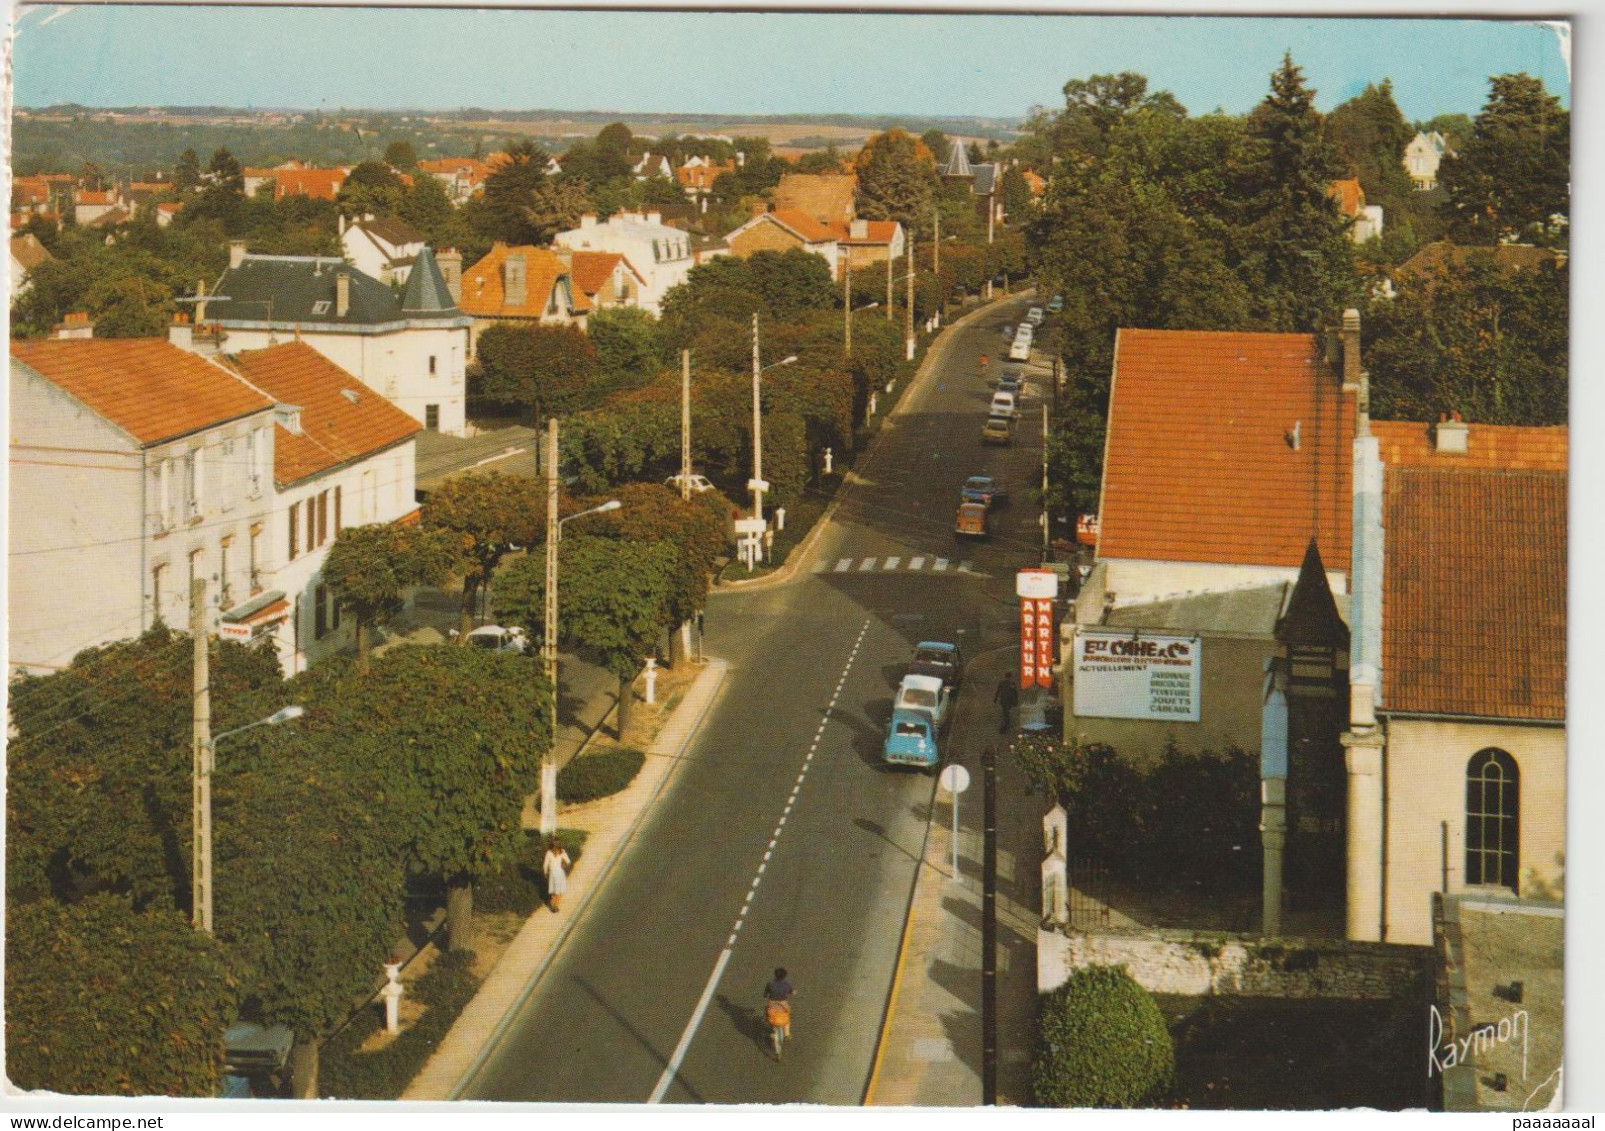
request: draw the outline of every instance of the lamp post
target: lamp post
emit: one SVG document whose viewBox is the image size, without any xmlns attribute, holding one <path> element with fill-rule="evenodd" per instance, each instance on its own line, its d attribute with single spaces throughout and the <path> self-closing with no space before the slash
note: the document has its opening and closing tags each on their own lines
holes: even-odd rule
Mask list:
<svg viewBox="0 0 1605 1131">
<path fill-rule="evenodd" d="M 557 517 L 557 421 L 549 419 L 547 479 L 548 483 L 548 502 L 543 639 L 541 653 L 543 672 L 552 690 L 554 745 L 558 722 L 559 692 L 557 642 L 558 597 L 558 549 L 564 524 L 577 518 L 619 509 L 623 503 L 615 499 L 561 519 Z M 556 832 L 556 765 L 553 750 L 549 748 L 542 763 L 539 782 L 541 794 L 541 834 L 546 837 Z"/>
<path fill-rule="evenodd" d="M 201 755 L 196 765 L 196 810 L 194 816 L 195 841 L 192 865 L 192 927 L 210 935 L 213 929 L 212 847 L 210 778 L 214 768 L 216 743 L 222 739 L 259 726 L 277 725 L 301 717 L 305 709 L 297 704 L 282 708 L 270 716 L 210 737 L 201 736 L 198 743 Z"/>
<path fill-rule="evenodd" d="M 852 348 L 852 315 L 859 312 L 876 308 L 881 304 L 877 301 L 873 301 L 863 306 L 848 309 L 845 316 L 844 339 L 844 353 L 850 356 Z"/>
<path fill-rule="evenodd" d="M 760 381 L 761 373 L 768 369 L 795 363 L 798 359 L 795 354 L 768 366 L 760 365 L 759 315 L 754 312 L 752 324 L 752 405 L 753 427 L 753 474 L 749 483 L 753 496 L 753 518 L 762 520 L 762 492 L 768 488 L 762 477 L 762 459 Z"/>
</svg>

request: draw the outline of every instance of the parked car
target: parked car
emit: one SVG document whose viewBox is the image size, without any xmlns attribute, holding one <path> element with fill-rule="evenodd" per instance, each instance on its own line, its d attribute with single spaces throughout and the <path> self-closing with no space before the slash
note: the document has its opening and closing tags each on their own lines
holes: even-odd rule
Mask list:
<svg viewBox="0 0 1605 1131">
<path fill-rule="evenodd" d="M 963 669 L 963 659 L 960 647 L 955 643 L 936 641 L 922 641 L 917 644 L 913 660 L 909 666 L 909 673 L 937 677 L 950 687 L 956 689 L 962 681 Z"/>
<path fill-rule="evenodd" d="M 883 761 L 890 765 L 912 765 L 924 768 L 935 768 L 939 761 L 937 729 L 930 715 L 920 711 L 900 710 L 894 709 L 886 738 L 883 744 Z"/>
<path fill-rule="evenodd" d="M 1012 393 L 1003 391 L 993 393 L 988 415 L 1013 418 L 1017 416 L 1016 396 Z"/>
<path fill-rule="evenodd" d="M 1056 294 L 1050 300 L 1046 309 L 1051 314 L 1057 314 L 1063 311 L 1064 300 L 1062 295 Z"/>
<path fill-rule="evenodd" d="M 468 646 L 490 651 L 523 654 L 527 649 L 528 642 L 524 629 L 517 627 L 504 627 L 496 625 L 486 625 L 471 631 L 468 636 Z"/>
<path fill-rule="evenodd" d="M 1016 327 L 1014 323 L 1005 323 L 1002 327 L 1002 337 L 1005 342 L 1012 341 L 1016 333 Z"/>
<path fill-rule="evenodd" d="M 1034 326 L 1039 325 L 1045 320 L 1045 313 L 1042 307 L 1031 307 L 1026 316 L 1027 321 Z"/>
<path fill-rule="evenodd" d="M 957 511 L 954 529 L 955 537 L 984 538 L 990 537 L 990 510 L 985 504 L 966 502 L 960 504 Z"/>
<path fill-rule="evenodd" d="M 1014 394 L 1018 397 L 1023 388 L 1023 380 L 1017 371 L 1006 371 L 998 379 L 995 386 L 997 390 Z"/>
<path fill-rule="evenodd" d="M 1017 338 L 1009 347 L 1008 359 L 1012 361 L 1028 361 L 1031 353 L 1031 340 L 1027 338 Z"/>
<path fill-rule="evenodd" d="M 949 717 L 949 708 L 955 691 L 938 677 L 918 674 L 908 674 L 902 679 L 894 700 L 894 712 L 901 711 L 923 712 L 929 715 L 938 731 L 944 727 Z"/>
<path fill-rule="evenodd" d="M 989 416 L 982 429 L 982 440 L 984 444 L 1003 445 L 1008 445 L 1012 443 L 1014 427 L 1013 418 L 996 416 Z"/>
<path fill-rule="evenodd" d="M 689 477 L 691 493 L 701 493 L 713 489 L 713 484 L 704 476 L 693 472 Z M 680 491 L 682 479 L 680 473 L 667 477 L 664 481 L 665 485 L 676 491 Z"/>
<path fill-rule="evenodd" d="M 961 495 L 964 502 L 977 502 L 989 507 L 1007 500 L 1007 488 L 992 476 L 983 474 L 969 477 L 961 487 Z"/>
</svg>

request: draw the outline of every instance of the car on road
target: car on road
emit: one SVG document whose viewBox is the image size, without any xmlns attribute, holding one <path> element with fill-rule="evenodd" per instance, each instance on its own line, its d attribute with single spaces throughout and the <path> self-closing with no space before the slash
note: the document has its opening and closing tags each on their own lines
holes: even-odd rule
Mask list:
<svg viewBox="0 0 1605 1131">
<path fill-rule="evenodd" d="M 962 681 L 963 669 L 963 657 L 959 644 L 942 641 L 921 641 L 916 646 L 914 657 L 909 666 L 909 674 L 933 676 L 942 680 L 947 686 L 956 689 Z"/>
<path fill-rule="evenodd" d="M 1008 359 L 1012 361 L 1028 361 L 1031 354 L 1031 339 L 1018 336 L 1009 348 Z"/>
<path fill-rule="evenodd" d="M 1054 314 L 1058 314 L 1063 310 L 1064 300 L 1062 295 L 1056 294 L 1050 300 L 1046 308 L 1049 313 Z"/>
<path fill-rule="evenodd" d="M 983 474 L 969 477 L 961 487 L 961 494 L 963 502 L 976 502 L 989 507 L 1007 500 L 1007 488 L 992 476 Z"/>
<path fill-rule="evenodd" d="M 982 503 L 964 502 L 958 507 L 954 528 L 955 537 L 986 538 L 990 536 L 990 509 Z"/>
<path fill-rule="evenodd" d="M 995 387 L 998 391 L 1008 392 L 1018 397 L 1023 388 L 1023 380 L 1018 371 L 1010 371 L 1006 370 L 997 380 Z"/>
<path fill-rule="evenodd" d="M 467 641 L 469 647 L 489 651 L 522 654 L 527 650 L 528 641 L 524 629 L 517 627 L 506 627 L 495 625 L 487 625 L 470 631 Z"/>
<path fill-rule="evenodd" d="M 1003 391 L 993 393 L 988 415 L 1013 418 L 1017 416 L 1016 396 L 1012 393 Z"/>
<path fill-rule="evenodd" d="M 704 475 L 693 473 L 689 476 L 690 490 L 693 494 L 699 494 L 713 489 L 713 485 Z M 681 489 L 682 477 L 679 473 L 665 478 L 664 484 L 677 492 Z"/>
<path fill-rule="evenodd" d="M 1014 323 L 1005 323 L 1002 327 L 1002 337 L 1005 342 L 1012 341 L 1016 333 L 1016 327 Z"/>
<path fill-rule="evenodd" d="M 893 705 L 895 711 L 923 712 L 929 715 L 938 731 L 944 727 L 949 717 L 949 708 L 955 691 L 938 677 L 918 674 L 907 674 L 901 681 Z"/>
<path fill-rule="evenodd" d="M 890 765 L 910 765 L 933 769 L 938 765 L 939 757 L 937 728 L 929 714 L 919 711 L 894 709 L 883 748 L 883 761 Z"/>
<path fill-rule="evenodd" d="M 982 429 L 982 440 L 984 444 L 1003 445 L 1008 445 L 1012 443 L 1014 427 L 1013 418 L 997 416 L 989 416 Z"/>
<path fill-rule="evenodd" d="M 1040 325 L 1045 319 L 1045 313 L 1042 307 L 1032 307 L 1028 312 L 1026 318 L 1028 322 L 1034 326 Z"/>
</svg>

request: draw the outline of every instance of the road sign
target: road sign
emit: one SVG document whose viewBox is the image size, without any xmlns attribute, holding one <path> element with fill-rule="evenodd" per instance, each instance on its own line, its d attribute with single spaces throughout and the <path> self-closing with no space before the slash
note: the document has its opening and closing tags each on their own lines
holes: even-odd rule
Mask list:
<svg viewBox="0 0 1605 1131">
<path fill-rule="evenodd" d="M 244 642 L 249 642 L 253 637 L 253 630 L 249 624 L 224 622 L 218 624 L 218 635 L 220 639 Z"/>
<path fill-rule="evenodd" d="M 764 480 L 755 478 L 750 478 L 747 483 L 748 489 L 763 492 L 770 490 L 770 483 Z"/>
<path fill-rule="evenodd" d="M 961 794 L 967 789 L 970 779 L 967 770 L 961 765 L 955 763 L 949 765 L 942 770 L 938 780 L 941 788 L 952 794 Z"/>
<path fill-rule="evenodd" d="M 734 521 L 735 533 L 743 535 L 758 535 L 763 533 L 766 528 L 767 520 L 760 518 L 739 518 Z"/>
</svg>

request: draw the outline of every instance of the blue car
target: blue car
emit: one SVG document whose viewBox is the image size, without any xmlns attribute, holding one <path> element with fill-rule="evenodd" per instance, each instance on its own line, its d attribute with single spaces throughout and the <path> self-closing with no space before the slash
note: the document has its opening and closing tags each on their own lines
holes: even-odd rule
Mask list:
<svg viewBox="0 0 1605 1131">
<path fill-rule="evenodd" d="M 939 761 L 936 726 L 932 717 L 924 712 L 895 708 L 883 748 L 883 761 L 889 765 L 907 765 L 934 769 Z"/>
</svg>

